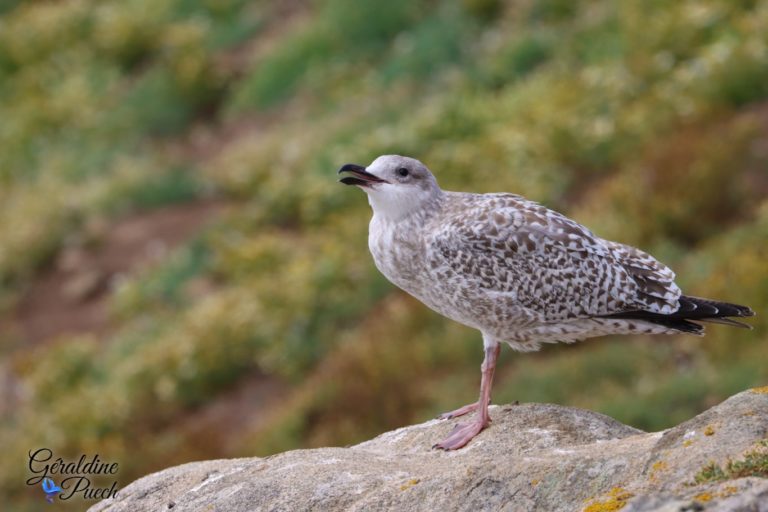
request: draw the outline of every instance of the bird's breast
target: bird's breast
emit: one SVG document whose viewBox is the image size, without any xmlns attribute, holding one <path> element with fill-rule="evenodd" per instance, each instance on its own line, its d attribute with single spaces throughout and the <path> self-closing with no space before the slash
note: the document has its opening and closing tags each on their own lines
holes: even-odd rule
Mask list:
<svg viewBox="0 0 768 512">
<path fill-rule="evenodd" d="M 369 234 L 369 249 L 373 257 L 375 265 L 382 274 L 394 284 L 408 292 L 418 296 L 425 278 L 424 263 L 424 253 L 418 229 L 414 226 L 379 221 L 375 216 L 370 225 Z"/>
<path fill-rule="evenodd" d="M 424 238 L 417 226 L 404 227 L 379 224 L 374 219 L 371 223 L 369 234 L 369 248 L 377 268 L 389 281 L 410 294 L 435 311 L 447 317 L 476 328 L 480 328 L 467 314 L 467 306 L 461 296 L 461 287 L 451 282 L 436 282 L 434 274 L 428 270 L 427 255 Z"/>
</svg>

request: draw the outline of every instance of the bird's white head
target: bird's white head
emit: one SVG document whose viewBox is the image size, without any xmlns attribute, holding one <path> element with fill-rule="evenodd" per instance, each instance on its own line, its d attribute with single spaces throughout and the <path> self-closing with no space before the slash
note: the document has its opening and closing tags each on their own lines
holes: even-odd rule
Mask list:
<svg viewBox="0 0 768 512">
<path fill-rule="evenodd" d="M 435 178 L 426 166 L 416 159 L 397 155 L 384 155 L 377 158 L 367 167 L 354 164 L 346 164 L 339 169 L 339 173 L 349 174 L 340 180 L 344 184 L 358 186 L 367 193 L 370 204 L 376 214 L 388 219 L 395 220 L 428 208 L 436 202 L 443 194 Z"/>
</svg>

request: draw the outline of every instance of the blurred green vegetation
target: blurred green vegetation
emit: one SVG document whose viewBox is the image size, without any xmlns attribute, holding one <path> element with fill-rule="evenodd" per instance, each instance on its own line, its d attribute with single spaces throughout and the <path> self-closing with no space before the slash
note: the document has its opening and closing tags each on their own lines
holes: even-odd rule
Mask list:
<svg viewBox="0 0 768 512">
<path fill-rule="evenodd" d="M 643 429 L 661 429 L 684 420 L 739 390 L 768 382 L 768 320 L 768 61 L 768 3 L 721 0 L 667 2 L 443 0 L 378 3 L 341 0 L 276 2 L 235 0 L 64 0 L 56 2 L 0 2 L 0 313 L 11 323 L 19 299 L 73 237 L 83 234 L 94 220 L 110 223 L 139 211 L 216 196 L 230 207 L 179 249 L 124 280 L 108 298 L 112 328 L 107 336 L 66 336 L 31 346 L 11 334 L 0 340 L 2 378 L 12 383 L 12 411 L 1 419 L 0 490 L 19 511 L 39 508 L 39 497 L 22 486 L 27 450 L 43 445 L 63 454 L 96 453 L 121 463 L 120 482 L 196 457 L 263 455 L 295 447 L 351 443 L 477 399 L 481 352 L 479 334 L 441 318 L 392 287 L 375 271 L 366 247 L 369 208 L 361 192 L 337 186 L 334 171 L 345 162 L 366 163 L 379 154 L 397 152 L 424 160 L 447 189 L 518 192 L 573 216 L 604 237 L 642 246 L 675 268 L 687 293 L 751 305 L 758 313 L 751 332 L 713 326 L 704 340 L 682 336 L 605 339 L 521 356 L 505 353 L 495 389 L 495 401 L 542 401 L 591 408 Z M 228 419 L 202 427 L 207 446 L 184 428 L 256 373 L 282 384 L 282 394 L 265 409 L 237 410 L 246 419 L 225 444 L 214 441 Z M 190 143 L 199 132 L 213 139 L 213 149 L 201 156 Z"/>
</svg>

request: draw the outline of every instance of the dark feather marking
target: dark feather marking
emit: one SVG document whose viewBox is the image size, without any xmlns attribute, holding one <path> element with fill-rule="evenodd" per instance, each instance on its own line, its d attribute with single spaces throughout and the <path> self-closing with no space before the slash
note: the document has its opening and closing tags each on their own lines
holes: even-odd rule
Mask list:
<svg viewBox="0 0 768 512">
<path fill-rule="evenodd" d="M 736 321 L 729 318 L 708 318 L 706 319 L 701 319 L 700 321 L 711 323 L 715 323 L 737 327 L 741 328 L 752 329 L 753 327 L 749 325 L 742 322 Z"/>
<path fill-rule="evenodd" d="M 673 314 L 663 314 L 639 310 L 604 315 L 605 318 L 614 318 L 642 320 L 676 329 L 686 333 L 699 334 L 703 333 L 704 327 L 690 320 L 717 323 L 751 329 L 749 325 L 732 320 L 726 317 L 745 317 L 754 316 L 754 312 L 749 307 L 690 296 L 681 296 L 679 300 L 680 306 Z"/>
</svg>

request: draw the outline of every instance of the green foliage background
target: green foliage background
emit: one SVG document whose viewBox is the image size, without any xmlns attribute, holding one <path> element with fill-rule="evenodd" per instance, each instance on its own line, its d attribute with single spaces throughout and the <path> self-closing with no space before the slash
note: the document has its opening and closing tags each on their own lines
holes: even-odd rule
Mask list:
<svg viewBox="0 0 768 512">
<path fill-rule="evenodd" d="M 61 454 L 95 453 L 121 463 L 120 483 L 172 464 L 201 458 L 264 455 L 291 448 L 352 443 L 476 399 L 481 353 L 478 333 L 440 318 L 387 283 L 374 269 L 366 247 L 368 205 L 361 192 L 336 185 L 335 169 L 345 162 L 367 163 L 380 153 L 410 154 L 427 163 L 447 190 L 515 191 L 575 217 L 601 236 L 644 247 L 674 268 L 686 293 L 747 304 L 757 311 L 753 332 L 711 326 L 707 337 L 636 337 L 596 340 L 569 347 L 548 347 L 536 355 L 503 354 L 494 401 L 544 401 L 595 409 L 642 429 L 661 429 L 688 418 L 733 393 L 768 381 L 768 16 L 767 2 L 722 0 L 646 1 L 494 0 L 365 2 L 342 0 L 276 2 L 235 0 L 73 0 L 24 2 L 4 0 L 0 2 L 0 310 L 7 323 L 25 290 L 73 237 L 84 236 L 93 219 L 111 222 L 136 212 L 214 197 L 228 204 L 226 212 L 160 263 L 132 275 L 109 295 L 112 329 L 107 337 L 67 336 L 32 346 L 13 334 L 1 338 L 3 392 L 15 394 L 12 410 L 0 420 L 0 489 L 3 501 L 18 510 L 38 510 L 41 497 L 24 486 L 27 450 L 44 445 Z M 226 418 L 195 430 L 188 426 L 256 375 L 279 386 L 279 398 L 238 410 L 238 429 L 227 430 Z M 204 157 L 175 148 L 201 133 L 216 142 Z M 187 293 L 189 283 L 202 279 L 214 284 L 207 294 Z"/>
</svg>

